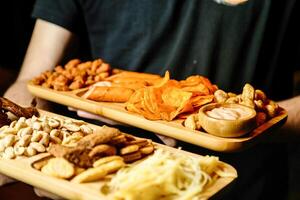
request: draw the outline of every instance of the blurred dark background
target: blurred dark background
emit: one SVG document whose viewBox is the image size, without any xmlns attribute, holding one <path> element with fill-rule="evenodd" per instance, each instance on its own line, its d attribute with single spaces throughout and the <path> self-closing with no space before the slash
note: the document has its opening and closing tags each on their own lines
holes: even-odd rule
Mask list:
<svg viewBox="0 0 300 200">
<path fill-rule="evenodd" d="M 0 36 L 0 95 L 2 96 L 9 85 L 13 83 L 18 74 L 21 65 L 30 39 L 34 24 L 34 19 L 31 18 L 31 12 L 34 4 L 34 0 L 28 0 L 24 1 L 20 0 L 12 0 L 8 1 L 1 1 L 0 6 L 0 23 L 1 27 Z M 270 18 L 267 25 L 267 30 L 263 39 L 262 47 L 258 64 L 263 65 L 282 65 L 284 66 L 291 65 L 300 70 L 300 53 L 299 8 L 299 1 L 294 4 L 290 7 L 282 5 L 282 1 L 273 1 L 272 4 Z M 39 199 L 33 194 L 32 190 L 27 189 L 31 187 L 21 183 L 19 183 L 12 186 L 5 186 L 0 188 L 0 199 L 18 199 L 17 194 L 22 194 L 22 199 Z M 297 199 L 300 195 L 299 186 L 300 188 L 300 173 L 296 174 L 292 172 L 291 176 L 294 177 L 292 181 L 294 186 L 291 189 L 290 199 Z M 300 153 L 295 149 L 295 159 L 291 159 L 291 167 L 294 171 L 297 170 L 300 165 L 299 157 Z M 300 71 L 296 72 L 294 77 L 295 87 L 295 95 L 300 93 Z M 282 16 L 282 9 L 290 9 L 289 16 Z M 286 18 L 283 25 L 281 22 L 283 18 Z"/>
<path fill-rule="evenodd" d="M 34 0 L 28 0 L 24 1 L 20 0 L 13 0 L 9 1 L 1 1 L 0 6 L 0 23 L 1 27 L 0 36 L 0 94 L 2 94 L 9 85 L 13 82 L 16 77 L 26 51 L 30 38 L 34 24 L 34 21 L 31 17 L 31 12 L 34 4 Z"/>
</svg>

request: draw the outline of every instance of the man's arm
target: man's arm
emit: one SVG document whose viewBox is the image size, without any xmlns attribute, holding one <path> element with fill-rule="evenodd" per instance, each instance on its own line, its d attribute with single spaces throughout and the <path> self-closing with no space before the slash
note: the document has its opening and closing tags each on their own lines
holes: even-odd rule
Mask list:
<svg viewBox="0 0 300 200">
<path fill-rule="evenodd" d="M 300 96 L 296 96 L 296 97 L 282 101 L 278 102 L 279 105 L 288 111 L 288 118 L 286 123 L 280 131 L 280 133 L 279 138 L 286 139 L 288 139 L 288 141 L 299 141 L 300 139 Z M 295 140 L 292 139 L 295 138 Z"/>
<path fill-rule="evenodd" d="M 55 65 L 59 62 L 64 55 L 65 51 L 73 36 L 71 32 L 61 27 L 51 23 L 44 21 L 40 19 L 37 19 L 33 32 L 30 43 L 25 56 L 20 72 L 16 81 L 6 92 L 4 96 L 19 104 L 24 105 L 29 105 L 33 97 L 27 90 L 26 86 L 26 82 L 34 77 L 39 75 L 43 72 L 47 70 L 52 70 Z M 40 103 L 39 104 L 40 107 L 44 107 Z"/>
</svg>

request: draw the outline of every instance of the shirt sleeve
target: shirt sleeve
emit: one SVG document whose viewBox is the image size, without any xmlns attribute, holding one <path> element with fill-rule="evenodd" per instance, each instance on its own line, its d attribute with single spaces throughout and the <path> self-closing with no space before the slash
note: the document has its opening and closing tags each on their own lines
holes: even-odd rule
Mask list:
<svg viewBox="0 0 300 200">
<path fill-rule="evenodd" d="M 72 32 L 77 32 L 78 28 L 78 22 L 83 19 L 79 19 L 81 15 L 78 3 L 74 0 L 36 0 L 36 2 L 33 9 L 32 16 L 34 18 L 42 19 L 49 22 L 53 23 L 66 29 Z"/>
</svg>

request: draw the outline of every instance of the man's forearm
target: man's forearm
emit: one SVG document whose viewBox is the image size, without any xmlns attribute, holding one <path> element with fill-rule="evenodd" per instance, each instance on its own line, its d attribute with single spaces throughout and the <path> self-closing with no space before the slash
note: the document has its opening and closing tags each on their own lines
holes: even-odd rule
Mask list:
<svg viewBox="0 0 300 200">
<path fill-rule="evenodd" d="M 29 80 L 47 70 L 51 70 L 61 59 L 72 37 L 72 33 L 69 31 L 61 27 L 51 23 L 38 19 L 35 26 L 28 49 L 27 50 L 25 58 L 20 72 L 17 81 L 25 80 Z"/>
<path fill-rule="evenodd" d="M 47 70 L 52 70 L 55 65 L 61 60 L 68 45 L 72 38 L 73 34 L 69 31 L 63 28 L 48 22 L 41 20 L 37 20 L 26 55 L 21 68 L 19 75 L 16 82 L 8 89 L 4 95 L 5 97 L 10 99 L 13 101 L 22 105 L 29 105 L 33 97 L 27 90 L 26 85 L 27 81 Z M 39 107 L 46 108 L 46 104 L 40 101 L 38 102 Z"/>
<path fill-rule="evenodd" d="M 288 118 L 286 123 L 282 129 L 281 133 L 289 135 L 294 136 L 300 140 L 300 96 L 296 96 L 296 97 L 286 100 L 278 102 L 280 106 L 287 110 L 288 112 Z"/>
</svg>

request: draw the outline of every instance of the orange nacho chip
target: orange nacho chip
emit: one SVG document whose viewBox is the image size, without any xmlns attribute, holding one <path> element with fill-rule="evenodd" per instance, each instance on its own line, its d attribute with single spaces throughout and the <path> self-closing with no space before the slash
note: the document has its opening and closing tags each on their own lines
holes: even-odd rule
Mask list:
<svg viewBox="0 0 300 200">
<path fill-rule="evenodd" d="M 213 101 L 214 98 L 213 93 L 217 88 L 216 86 L 212 85 L 208 79 L 204 77 L 200 76 L 192 76 L 182 81 L 178 81 L 170 79 L 170 75 L 168 71 L 167 71 L 162 79 L 152 86 L 148 86 L 135 91 L 136 92 L 129 100 L 126 104 L 126 109 L 129 111 L 141 114 L 146 118 L 152 120 L 163 120 L 170 121 L 174 119 L 180 115 L 185 116 L 181 113 L 191 113 L 201 106 L 208 103 Z"/>
</svg>

